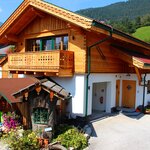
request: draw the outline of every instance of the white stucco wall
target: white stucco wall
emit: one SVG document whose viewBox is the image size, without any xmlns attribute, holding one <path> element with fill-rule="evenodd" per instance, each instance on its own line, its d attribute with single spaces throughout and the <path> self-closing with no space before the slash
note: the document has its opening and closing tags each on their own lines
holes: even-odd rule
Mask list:
<svg viewBox="0 0 150 150">
<path fill-rule="evenodd" d="M 90 74 L 89 79 L 88 98 L 88 115 L 92 114 L 92 95 L 93 83 L 97 83 L 104 82 L 107 84 L 106 91 L 106 112 L 111 112 L 111 108 L 115 106 L 116 100 L 116 80 L 120 80 L 120 98 L 119 103 L 121 107 L 122 103 L 122 80 L 135 80 L 136 82 L 136 98 L 135 107 L 142 105 L 143 99 L 143 86 L 139 86 L 137 76 L 136 74 L 130 74 L 130 76 L 129 76 L 126 74 Z M 69 106 L 68 110 L 71 114 L 71 117 L 79 116 L 83 116 L 85 115 L 85 111 L 86 91 L 86 75 L 75 75 L 74 77 L 70 78 L 61 78 L 53 77 L 52 79 L 61 85 L 68 91 L 72 94 L 72 102 L 71 100 Z M 150 94 L 147 94 L 147 87 L 145 90 L 145 105 L 147 105 L 147 102 L 150 101 Z M 150 74 L 146 76 L 146 80 L 150 80 Z"/>
<path fill-rule="evenodd" d="M 138 81 L 137 75 L 135 74 L 129 74 L 131 75 L 123 74 L 91 74 L 89 78 L 89 84 L 90 88 L 89 92 L 88 109 L 88 114 L 91 114 L 92 112 L 92 89 L 93 83 L 106 82 L 107 84 L 106 102 L 106 112 L 110 112 L 112 107 L 114 107 L 116 102 L 116 80 L 120 80 L 120 97 L 119 104 L 121 107 L 122 103 L 122 80 L 135 80 L 136 82 L 136 97 L 135 108 L 140 105 L 142 105 L 143 101 L 143 86 L 139 86 Z M 147 94 L 147 88 L 145 88 L 145 104 L 146 106 L 148 104 L 148 100 L 150 103 L 150 94 Z M 146 78 L 146 82 L 148 80 L 150 80 L 150 74 L 147 74 Z M 143 75 L 142 76 L 143 78 Z"/>
<path fill-rule="evenodd" d="M 72 97 L 72 102 L 71 100 L 69 106 L 68 110 L 71 114 L 71 117 L 80 116 L 84 116 L 85 114 L 85 88 L 86 84 L 85 75 L 76 75 L 72 78 L 59 78 L 53 77 L 52 79 L 62 86 L 68 91 L 71 93 Z"/>
<path fill-rule="evenodd" d="M 105 83 L 107 83 L 106 92 L 106 112 L 110 112 L 111 110 L 111 106 L 112 108 L 115 104 L 115 95 L 116 97 L 115 93 L 116 95 L 115 89 L 116 91 L 116 79 L 117 79 L 115 74 L 91 74 L 89 78 L 89 83 L 90 89 L 88 95 L 88 114 L 89 116 L 92 112 L 92 95 L 93 83 L 107 82 Z"/>
</svg>

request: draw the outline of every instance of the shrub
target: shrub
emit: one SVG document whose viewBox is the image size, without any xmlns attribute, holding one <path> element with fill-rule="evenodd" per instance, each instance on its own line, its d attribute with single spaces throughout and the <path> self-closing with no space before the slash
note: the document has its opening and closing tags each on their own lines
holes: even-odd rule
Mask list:
<svg viewBox="0 0 150 150">
<path fill-rule="evenodd" d="M 86 148 L 88 146 L 88 142 L 86 138 L 87 137 L 84 137 L 83 133 L 79 132 L 79 130 L 77 128 L 69 126 L 64 126 L 64 128 L 62 128 L 60 127 L 59 131 L 62 131 L 62 134 L 58 135 L 59 136 L 52 141 L 56 142 L 54 141 L 60 141 L 63 146 L 67 148 L 72 147 L 76 149 L 76 150 L 80 150 Z"/>
<path fill-rule="evenodd" d="M 9 133 L 2 137 L 2 139 L 7 145 L 8 143 L 9 148 L 12 150 L 39 150 L 40 148 L 39 149 L 39 144 L 37 140 L 37 134 L 39 133 L 35 132 L 34 132 L 30 130 L 11 130 Z"/>
</svg>

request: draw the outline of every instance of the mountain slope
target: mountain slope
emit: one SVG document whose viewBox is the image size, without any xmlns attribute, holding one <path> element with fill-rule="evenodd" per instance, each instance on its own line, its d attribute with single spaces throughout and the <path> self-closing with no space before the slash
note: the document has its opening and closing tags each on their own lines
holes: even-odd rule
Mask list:
<svg viewBox="0 0 150 150">
<path fill-rule="evenodd" d="M 150 43 L 150 26 L 148 26 L 144 27 L 138 28 L 134 34 L 132 34 L 133 36 L 142 40 L 146 42 Z"/>
<path fill-rule="evenodd" d="M 115 3 L 104 7 L 94 8 L 85 9 L 77 11 L 77 13 L 78 13 L 85 16 L 99 20 L 110 20 L 112 21 L 121 20 L 125 18 L 133 19 L 139 16 L 144 16 L 142 15 L 149 14 L 150 12 L 150 0 L 129 0 L 125 2 L 123 2 Z"/>
</svg>

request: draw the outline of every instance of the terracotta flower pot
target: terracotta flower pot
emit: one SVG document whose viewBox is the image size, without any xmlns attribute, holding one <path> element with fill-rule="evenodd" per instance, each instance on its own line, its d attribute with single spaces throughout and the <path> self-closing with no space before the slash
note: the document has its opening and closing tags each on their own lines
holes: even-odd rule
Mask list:
<svg viewBox="0 0 150 150">
<path fill-rule="evenodd" d="M 49 139 L 44 139 L 44 146 L 47 146 L 49 143 Z"/>
<path fill-rule="evenodd" d="M 44 138 L 39 138 L 37 139 L 40 146 L 41 147 L 42 147 L 44 142 L 43 139 Z"/>
</svg>

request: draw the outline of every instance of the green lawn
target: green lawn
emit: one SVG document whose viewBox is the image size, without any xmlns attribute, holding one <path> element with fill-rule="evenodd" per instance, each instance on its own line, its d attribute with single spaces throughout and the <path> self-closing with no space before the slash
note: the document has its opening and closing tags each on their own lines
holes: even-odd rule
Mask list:
<svg viewBox="0 0 150 150">
<path fill-rule="evenodd" d="M 134 32 L 133 36 L 142 40 L 146 42 L 150 43 L 150 26 L 145 26 L 147 27 L 142 27 L 137 29 L 135 33 Z"/>
</svg>

